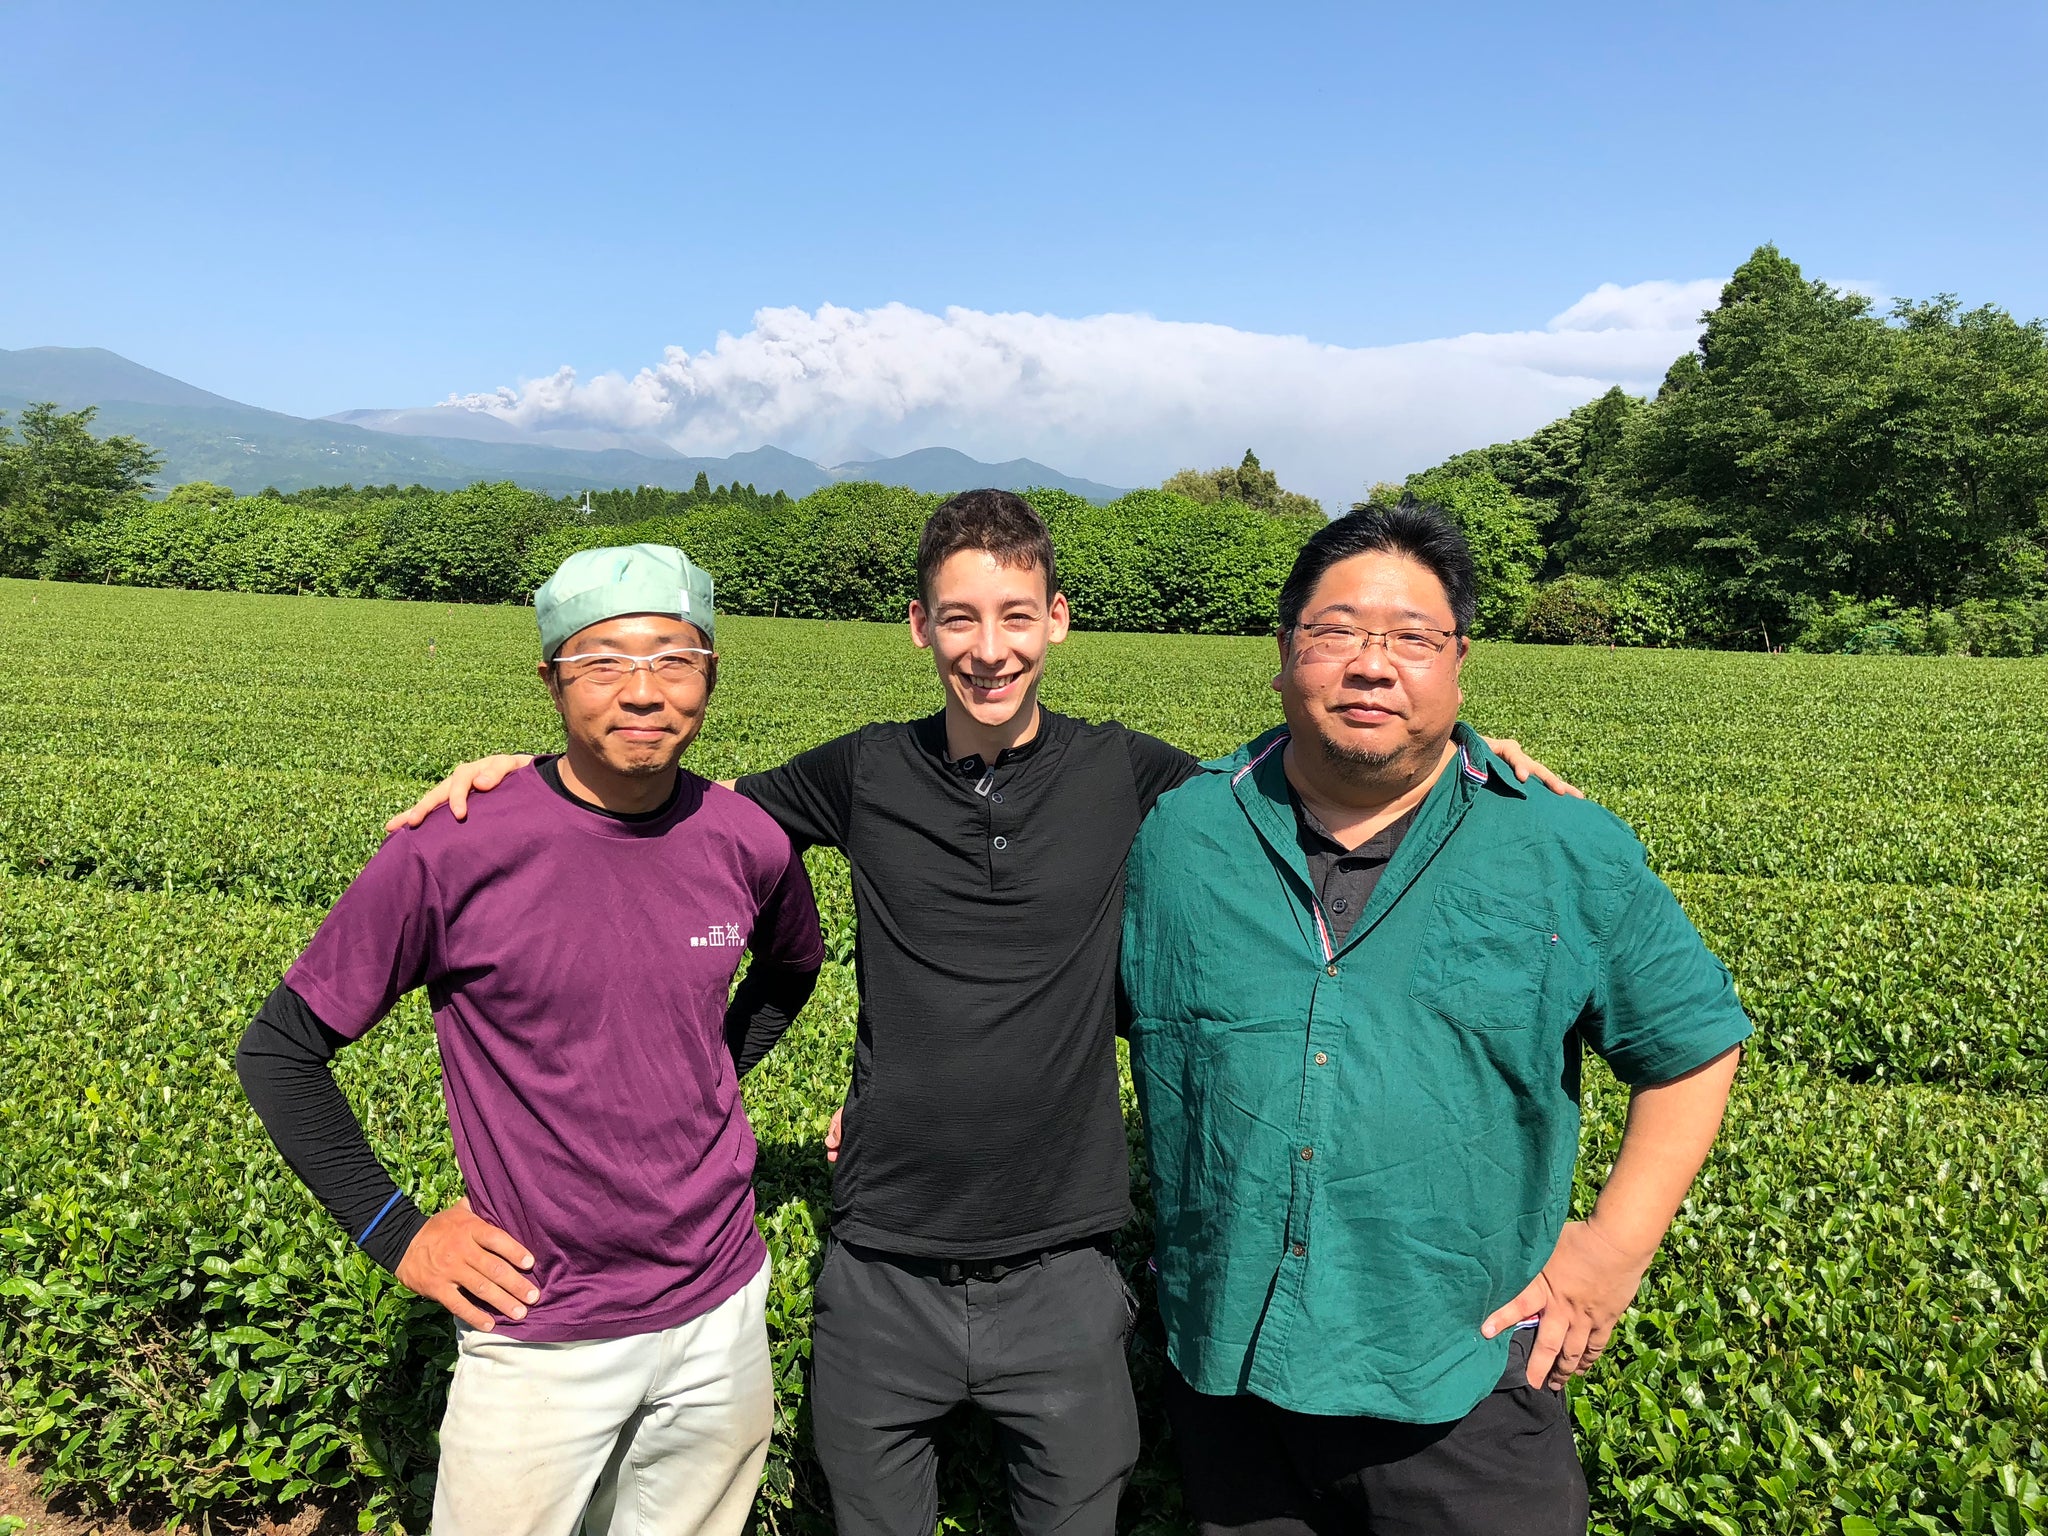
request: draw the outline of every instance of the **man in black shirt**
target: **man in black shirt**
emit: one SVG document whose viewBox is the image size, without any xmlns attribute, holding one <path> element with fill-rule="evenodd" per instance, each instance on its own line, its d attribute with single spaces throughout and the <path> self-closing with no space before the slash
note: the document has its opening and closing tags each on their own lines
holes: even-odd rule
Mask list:
<svg viewBox="0 0 2048 1536">
<path fill-rule="evenodd" d="M 793 841 L 843 848 L 852 864 L 861 1011 L 834 1186 L 833 1245 L 815 1289 L 813 1427 L 843 1536 L 924 1536 L 937 1516 L 932 1428 L 960 1400 L 974 1400 L 997 1421 L 1019 1532 L 1113 1532 L 1118 1498 L 1138 1455 L 1137 1417 L 1124 1358 L 1131 1304 L 1108 1243 L 1131 1213 L 1115 1050 L 1114 1005 L 1124 860 L 1144 813 L 1197 767 L 1188 753 L 1115 724 L 1092 725 L 1035 706 L 1045 654 L 1068 628 L 1044 527 L 1020 498 L 991 491 L 942 506 L 924 530 L 912 636 L 932 651 L 948 696 L 944 713 L 917 722 L 872 725 L 736 784 L 789 830 Z"/>
<path fill-rule="evenodd" d="M 1143 815 L 1198 768 L 1194 757 L 1151 736 L 1054 714 L 1036 701 L 1047 654 L 1069 628 L 1049 537 L 1030 505 L 1007 491 L 974 491 L 942 504 L 922 532 L 912 639 L 932 652 L 947 697 L 942 713 L 917 721 L 866 726 L 734 785 L 778 819 L 796 844 L 839 847 L 852 865 L 860 1013 L 834 1182 L 833 1243 L 816 1284 L 811 1408 L 815 1448 L 831 1484 L 840 1536 L 929 1536 L 937 1517 L 935 1427 L 949 1409 L 972 1400 L 996 1420 L 1020 1535 L 1108 1536 L 1137 1451 L 1137 1421 L 1125 1360 L 1131 1303 L 1108 1246 L 1131 1212 L 1115 1050 L 1115 999 L 1125 860 Z M 460 768 L 409 815 L 490 785 L 524 759 L 500 757 Z"/>
<path fill-rule="evenodd" d="M 1125 852 L 1155 798 L 1184 780 L 1195 760 L 1165 743 L 1114 724 L 1094 725 L 1041 709 L 1026 740 L 951 740 L 946 717 L 869 726 L 800 755 L 782 767 L 737 780 L 736 788 L 772 814 L 797 843 L 843 848 L 852 864 L 861 1005 L 854 1070 L 835 1176 L 834 1231 L 842 1240 L 897 1253 L 949 1259 L 1002 1257 L 1113 1233 L 1130 1216 L 1126 1144 L 1118 1092 L 1112 1015 Z"/>
</svg>

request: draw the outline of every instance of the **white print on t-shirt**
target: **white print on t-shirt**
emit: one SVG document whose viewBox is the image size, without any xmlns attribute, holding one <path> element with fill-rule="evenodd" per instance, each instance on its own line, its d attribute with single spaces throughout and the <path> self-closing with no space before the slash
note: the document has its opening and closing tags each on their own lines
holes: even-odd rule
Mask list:
<svg viewBox="0 0 2048 1536">
<path fill-rule="evenodd" d="M 705 935 L 691 936 L 690 947 L 740 947 L 743 943 L 741 928 L 738 924 L 719 924 L 713 923 Z"/>
</svg>

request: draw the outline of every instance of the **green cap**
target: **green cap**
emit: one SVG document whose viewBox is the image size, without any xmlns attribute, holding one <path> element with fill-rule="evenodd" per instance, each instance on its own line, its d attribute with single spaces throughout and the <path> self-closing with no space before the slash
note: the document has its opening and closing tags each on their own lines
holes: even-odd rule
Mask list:
<svg viewBox="0 0 2048 1536">
<path fill-rule="evenodd" d="M 633 546 L 586 549 L 570 555 L 533 597 L 540 631 L 543 659 L 551 659 L 567 639 L 584 628 L 609 618 L 642 613 L 672 615 L 693 623 L 715 644 L 712 577 L 674 547 L 641 543 Z"/>
</svg>

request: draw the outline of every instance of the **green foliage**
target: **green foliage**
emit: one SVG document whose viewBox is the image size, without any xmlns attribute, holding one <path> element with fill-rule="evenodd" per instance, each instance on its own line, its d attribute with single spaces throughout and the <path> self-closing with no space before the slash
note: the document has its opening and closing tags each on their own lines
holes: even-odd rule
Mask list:
<svg viewBox="0 0 2048 1536">
<path fill-rule="evenodd" d="M 1136 632 L 1255 633 L 1271 631 L 1280 585 L 1299 545 L 1319 522 L 1269 516 L 1235 502 L 1203 503 L 1166 491 L 1135 491 L 1101 508 L 1063 490 L 1039 489 L 1024 493 L 1046 520 L 1076 627 Z M 531 547 L 526 575 L 536 584 L 569 550 L 602 542 L 658 541 L 678 544 L 715 575 L 721 612 L 898 622 L 916 593 L 915 557 L 918 535 L 941 495 L 849 481 L 819 490 L 769 517 L 741 509 L 699 508 L 682 516 L 618 528 L 561 529 Z"/>
<path fill-rule="evenodd" d="M 1919 1082 L 2035 1093 L 2048 1046 L 2048 895 L 2038 884 L 1983 890 L 1942 885 L 1672 873 L 1670 880 L 1697 926 L 1741 980 L 1742 995 L 1758 1026 L 1752 1056 L 1776 1064 L 1803 1062 L 1852 1082 Z"/>
<path fill-rule="evenodd" d="M 1411 479 L 1407 490 L 1418 499 L 1439 506 L 1457 522 L 1471 547 L 1475 566 L 1476 612 L 1473 634 L 1481 638 L 1512 638 L 1534 591 L 1533 579 L 1545 558 L 1532 509 L 1508 490 L 1491 472 L 1480 470 L 1461 474 L 1440 471 Z"/>
<path fill-rule="evenodd" d="M 463 602 L 496 602 L 518 585 L 525 546 L 553 521 L 552 509 L 536 495 L 508 483 L 478 486 L 450 494 L 406 497 L 391 508 L 381 530 L 377 575 L 379 593 Z"/>
<path fill-rule="evenodd" d="M 1321 524 L 1320 519 L 1274 517 L 1233 501 L 1200 502 L 1168 490 L 1140 491 L 1097 509 L 1068 496 L 1059 502 L 1041 492 L 1030 493 L 1047 519 L 1076 627 L 1142 633 L 1249 634 L 1273 631 L 1279 590 L 1301 544 Z"/>
<path fill-rule="evenodd" d="M 1797 649 L 1852 654 L 1952 655 L 2014 657 L 2048 654 L 2048 598 L 2029 601 L 1968 599 L 1952 610 L 1905 607 L 1883 598 L 1864 601 L 1833 592 L 1825 602 L 1802 598 L 1792 606 Z"/>
<path fill-rule="evenodd" d="M 67 580 L 189 589 L 485 603 L 524 602 L 570 552 L 602 545 L 653 542 L 678 545 L 714 575 L 721 613 L 897 622 L 916 593 L 915 552 L 922 525 L 943 496 L 870 483 L 840 481 L 795 501 L 737 485 L 686 492 L 607 492 L 559 501 L 505 482 L 450 492 L 398 487 L 337 488 L 240 498 L 216 485 L 181 487 L 160 503 L 131 497 L 99 520 L 74 524 L 42 559 L 43 573 Z M 1201 502 L 1169 492 L 1136 491 L 1103 508 L 1057 489 L 1026 492 L 1047 519 L 1078 627 L 1150 632 L 1255 633 L 1271 630 L 1278 589 L 1296 551 L 1321 518 L 1270 515 L 1234 501 Z"/>
<path fill-rule="evenodd" d="M 2048 1432 L 2048 1112 L 2038 1087 L 2048 1030 L 2048 789 L 2036 772 L 2048 677 L 2035 661 L 1568 650 L 1480 643 L 1466 669 L 1471 720 L 1524 741 L 1629 820 L 1735 977 L 1760 1027 L 1723 1139 L 1604 1362 L 1571 1393 L 1600 1533 L 2039 1530 Z M 336 1233 L 274 1153 L 234 1085 L 230 1055 L 245 1021 L 378 838 L 382 819 L 459 757 L 556 743 L 528 614 L 513 607 L 264 597 L 0 582 L 0 1014 L 0 1436 L 63 1484 L 109 1501 L 158 1496 L 193 1520 L 328 1493 L 375 1525 L 423 1527 L 453 1334 L 443 1313 L 405 1294 Z M 812 854 L 831 958 L 814 1004 L 745 1088 L 762 1151 L 756 1201 L 776 1270 L 769 1314 L 779 1402 L 759 1528 L 825 1536 L 830 1516 L 807 1438 L 807 1327 L 829 1189 L 818 1141 L 849 1070 L 855 1006 L 851 901 L 843 861 Z M 692 766 L 716 777 L 757 768 L 856 724 L 935 708 L 930 662 L 891 626 L 733 617 L 720 626 L 727 664 Z M 1150 729 L 1205 755 L 1221 752 L 1273 720 L 1271 640 L 1088 633 L 1059 648 L 1047 684 L 1053 707 Z M 430 1207 L 457 1189 L 426 1010 L 414 996 L 337 1067 L 378 1151 Z M 1157 1325 L 1145 1324 L 1135 1358 L 1147 1447 L 1123 1525 L 1150 1533 L 1183 1527 L 1159 1414 Z M 1005 1530 L 1005 1500 L 985 1429 L 958 1430 L 941 1495 L 950 1529 Z M 1598 1067 L 1588 1070 L 1581 1210 L 1617 1143 L 1626 1096 Z M 1119 1242 L 1139 1280 L 1151 1235 L 1142 1214 Z M 333 501 L 281 502 L 298 516 L 345 515 Z M 1055 523 L 1082 510 L 1047 499 Z"/>
<path fill-rule="evenodd" d="M 144 444 L 128 436 L 97 438 L 89 430 L 96 408 L 63 412 L 50 402 L 32 404 L 20 415 L 18 440 L 0 412 L 0 576 L 21 576 L 40 573 L 50 548 L 72 528 L 96 522 L 146 489 L 163 461 Z"/>
<path fill-rule="evenodd" d="M 71 529 L 44 561 L 48 573 L 67 579 L 198 589 L 482 602 L 504 601 L 519 592 L 527 547 L 562 516 L 555 501 L 506 482 L 454 492 L 391 489 L 326 496 L 238 498 L 216 486 L 181 487 L 161 502 L 133 500 L 98 522 Z"/>
<path fill-rule="evenodd" d="M 1522 607 L 1516 633 L 1523 640 L 1545 644 L 1596 644 L 1661 647 L 1695 645 L 1713 624 L 1714 597 L 1711 583 L 1697 571 L 1681 566 L 1604 578 L 1575 572 L 1532 586 Z"/>
<path fill-rule="evenodd" d="M 2012 556 L 2038 547 L 2048 476 L 2048 335 L 1989 308 L 1962 316 L 1952 302 L 1900 306 L 1896 325 L 1870 314 L 1867 300 L 1809 281 L 1773 247 L 1763 247 L 1735 273 L 1708 321 L 1696 364 L 1675 375 L 1628 443 L 1625 494 L 1585 530 L 1621 558 L 1694 559 L 1719 580 L 1739 621 L 1783 621 L 1796 599 L 1832 591 L 1944 606 L 2013 579 Z"/>
<path fill-rule="evenodd" d="M 1872 313 L 1868 300 L 1810 280 L 1774 246 L 1762 246 L 1736 271 L 1708 316 L 1699 348 L 1674 361 L 1654 401 L 1639 402 L 1615 390 L 1524 440 L 1461 454 L 1429 474 L 1489 473 L 1536 509 L 1537 534 L 1547 549 L 1541 580 L 1681 572 L 1690 581 L 1677 644 L 1758 647 L 1796 637 L 1806 647 L 2017 655 L 2031 624 L 2012 609 L 2048 599 L 2048 328 L 1989 305 L 1965 312 L 1952 297 L 1896 304 L 1888 318 Z M 1528 607 L 1534 638 L 1630 641 L 1599 613 L 1617 593 L 1581 584 Z"/>
<path fill-rule="evenodd" d="M 2048 1463 L 2048 1306 L 2041 1224 L 2048 1215 L 2048 1123 L 2038 1099 L 2012 1102 L 1910 1089 L 1852 1089 L 1797 1067 L 1746 1072 L 1729 1106 L 1729 1132 L 1687 1202 L 1606 1359 L 1570 1400 L 1593 1491 L 1593 1531 L 1752 1533 L 2038 1531 L 2048 1527 L 2039 1469 Z M 1624 1095 L 1602 1083 L 1590 1088 L 1579 1203 L 1593 1195 L 1583 1171 L 1605 1166 L 1618 1142 Z"/>
<path fill-rule="evenodd" d="M 1280 488 L 1276 475 L 1263 467 L 1254 452 L 1248 449 L 1239 465 L 1206 470 L 1183 469 L 1167 479 L 1159 489 L 1203 503 L 1234 501 L 1269 514 L 1322 520 L 1324 510 L 1316 499 Z"/>
<path fill-rule="evenodd" d="M 1522 613 L 1521 638 L 1544 644 L 1615 644 L 1617 604 L 1612 584 L 1603 579 L 1573 573 L 1546 584 L 1531 593 Z"/>
<path fill-rule="evenodd" d="M 1548 551 L 1541 573 L 1548 578 L 1562 574 L 1580 516 L 1616 459 L 1645 402 L 1617 387 L 1522 440 L 1474 450 L 1454 456 L 1436 469 L 1409 478 L 1410 486 L 1426 476 L 1489 473 L 1529 507 L 1539 540 Z"/>
<path fill-rule="evenodd" d="M 615 489 L 588 493 L 591 521 L 620 524 L 635 524 L 661 518 L 679 517 L 699 507 L 714 505 L 735 505 L 772 516 L 790 507 L 792 498 L 780 490 L 766 495 L 736 481 L 729 485 L 712 486 L 705 471 L 699 471 L 692 489 L 681 492 L 651 485 L 628 490 Z M 585 498 L 568 498 L 565 504 L 578 513 L 585 504 Z"/>
</svg>

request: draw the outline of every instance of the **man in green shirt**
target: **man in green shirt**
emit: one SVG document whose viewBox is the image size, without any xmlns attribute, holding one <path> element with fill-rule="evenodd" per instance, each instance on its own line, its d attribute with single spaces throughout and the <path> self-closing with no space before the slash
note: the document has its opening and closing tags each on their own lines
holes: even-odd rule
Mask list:
<svg viewBox="0 0 2048 1536">
<path fill-rule="evenodd" d="M 1456 716 L 1473 605 L 1473 562 L 1461 534 L 1436 510 L 1412 504 L 1340 517 L 1306 544 L 1281 595 L 1279 691 L 1286 722 L 1162 798 L 1138 835 L 1129 864 L 1122 971 L 1157 1214 L 1158 1291 L 1172 1358 L 1167 1397 L 1192 1517 L 1203 1532 L 1583 1533 L 1588 1503 L 1561 1389 L 1599 1356 L 1713 1143 L 1749 1024 L 1730 982 L 1622 822 L 1597 806 L 1521 783 Z M 1633 1090 L 1623 1147 L 1588 1219 L 1567 1221 L 1579 1137 L 1580 1048 L 1590 1045 Z"/>
</svg>

